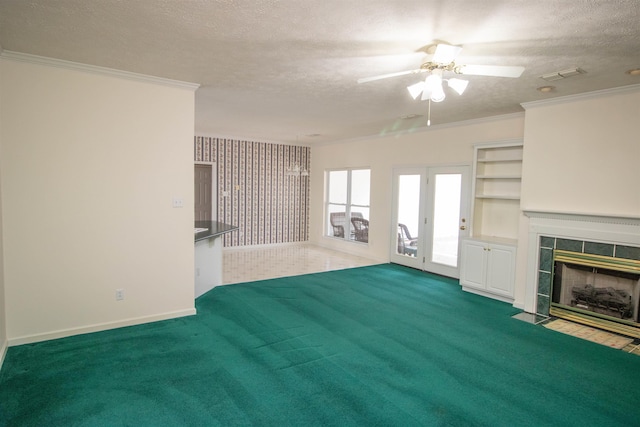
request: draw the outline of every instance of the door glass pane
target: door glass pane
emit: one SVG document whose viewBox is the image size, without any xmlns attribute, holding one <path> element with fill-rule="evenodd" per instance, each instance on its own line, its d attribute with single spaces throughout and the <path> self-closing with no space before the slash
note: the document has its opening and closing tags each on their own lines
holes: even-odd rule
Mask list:
<svg viewBox="0 0 640 427">
<path fill-rule="evenodd" d="M 434 216 L 433 223 L 432 262 L 443 264 L 453 267 L 457 267 L 458 263 L 458 249 L 461 193 L 462 178 L 462 174 L 436 174 L 434 186 Z"/>
<path fill-rule="evenodd" d="M 414 175 L 400 175 L 398 185 L 398 210 L 397 215 L 398 221 L 397 228 L 398 232 L 397 236 L 397 254 L 412 257 L 417 257 L 418 241 L 419 219 L 420 195 L 420 174 Z"/>
</svg>

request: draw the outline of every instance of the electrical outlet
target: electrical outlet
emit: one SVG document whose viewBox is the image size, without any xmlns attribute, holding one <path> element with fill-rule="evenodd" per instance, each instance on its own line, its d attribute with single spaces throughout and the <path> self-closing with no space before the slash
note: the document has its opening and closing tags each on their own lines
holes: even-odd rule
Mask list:
<svg viewBox="0 0 640 427">
<path fill-rule="evenodd" d="M 174 197 L 172 200 L 172 204 L 173 208 L 180 208 L 184 207 L 184 201 L 183 199 L 178 197 Z"/>
<path fill-rule="evenodd" d="M 124 300 L 124 290 L 122 289 L 116 289 L 116 301 L 119 301 Z"/>
</svg>

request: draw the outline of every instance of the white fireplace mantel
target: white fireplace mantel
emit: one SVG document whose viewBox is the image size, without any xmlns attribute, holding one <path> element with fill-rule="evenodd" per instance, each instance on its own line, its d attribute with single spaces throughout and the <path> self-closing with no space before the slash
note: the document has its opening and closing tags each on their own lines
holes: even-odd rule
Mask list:
<svg viewBox="0 0 640 427">
<path fill-rule="evenodd" d="M 535 314 L 538 282 L 539 248 L 541 236 L 572 239 L 640 247 L 640 217 L 623 217 L 541 211 L 527 211 L 523 212 L 529 219 L 528 248 L 524 311 Z"/>
</svg>

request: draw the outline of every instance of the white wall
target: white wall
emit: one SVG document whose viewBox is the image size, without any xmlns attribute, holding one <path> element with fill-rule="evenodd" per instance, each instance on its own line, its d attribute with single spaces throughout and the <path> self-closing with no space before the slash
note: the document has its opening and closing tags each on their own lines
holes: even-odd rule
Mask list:
<svg viewBox="0 0 640 427">
<path fill-rule="evenodd" d="M 563 102 L 527 107 L 525 125 L 524 154 L 521 206 L 523 210 L 541 210 L 617 216 L 640 216 L 640 87 L 632 91 L 592 97 L 577 97 L 565 98 Z"/>
<path fill-rule="evenodd" d="M 426 131 L 387 137 L 374 137 L 337 145 L 326 145 L 312 148 L 310 219 L 310 241 L 326 247 L 370 257 L 385 262 L 389 260 L 391 244 L 390 239 L 390 229 L 392 209 L 392 168 L 407 166 L 471 165 L 473 160 L 473 143 L 522 138 L 523 133 L 524 117 L 520 114 L 491 120 L 472 122 L 458 126 L 435 127 Z M 323 211 L 324 193 L 324 170 L 342 167 L 371 167 L 371 202 L 369 238 L 369 245 L 363 245 L 331 238 L 323 237 L 324 225 Z"/>
<path fill-rule="evenodd" d="M 4 252 L 4 274 L 7 332 L 10 345 L 194 313 L 193 209 L 172 209 L 172 197 L 182 197 L 186 207 L 193 205 L 194 87 L 185 87 L 3 58 L 0 91 L 2 95 L 2 124 L 0 135 L 2 146 L 1 172 Z M 116 289 L 124 289 L 125 301 L 115 301 Z"/>
<path fill-rule="evenodd" d="M 521 205 L 522 210 L 559 212 L 620 217 L 631 217 L 640 218 L 640 110 L 640 84 L 618 90 L 606 91 L 559 99 L 544 103 L 525 104 L 526 110 L 524 141 L 524 154 Z M 518 252 L 515 305 L 524 306 L 528 247 L 528 218 L 522 215 L 518 243 Z"/>
<path fill-rule="evenodd" d="M 6 330 L 6 302 L 5 297 L 4 274 L 3 237 L 2 216 L 2 174 L 0 169 L 0 366 L 2 365 L 8 344 Z M 2 159 L 2 123 L 3 99 L 2 86 L 0 83 L 0 167 L 1 169 Z M 3 71 L 3 61 L 0 61 L 0 82 L 2 81 Z"/>
<path fill-rule="evenodd" d="M 627 89 L 559 99 L 546 103 L 528 104 L 525 117 L 491 121 L 457 127 L 438 128 L 425 132 L 379 138 L 374 137 L 346 144 L 313 147 L 310 222 L 310 241 L 324 246 L 385 261 L 389 260 L 390 243 L 388 226 L 376 227 L 375 224 L 391 224 L 391 175 L 393 167 L 425 165 L 472 164 L 473 143 L 524 138 L 524 153 L 521 209 L 629 217 L 640 217 L 640 141 L 640 88 L 635 86 Z M 324 170 L 342 167 L 372 167 L 372 186 L 370 244 L 366 246 L 323 237 Z M 515 306 L 524 307 L 528 235 L 528 219 L 521 215 L 516 272 Z"/>
</svg>

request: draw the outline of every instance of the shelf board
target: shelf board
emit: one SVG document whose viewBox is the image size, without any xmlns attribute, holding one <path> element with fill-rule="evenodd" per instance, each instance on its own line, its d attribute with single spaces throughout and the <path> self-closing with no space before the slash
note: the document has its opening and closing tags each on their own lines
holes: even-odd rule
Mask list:
<svg viewBox="0 0 640 427">
<path fill-rule="evenodd" d="M 513 246 L 517 246 L 517 238 L 509 237 L 498 236 L 488 235 L 472 235 L 474 236 L 466 237 L 463 239 L 468 240 L 480 241 L 488 243 L 496 243 L 500 244 Z"/>
<path fill-rule="evenodd" d="M 478 158 L 477 161 L 479 163 L 493 163 L 514 162 L 521 162 L 524 160 L 521 158 L 514 158 L 494 159 L 484 159 Z"/>
<path fill-rule="evenodd" d="M 521 175 L 477 175 L 476 178 L 479 179 L 510 179 L 517 180 L 521 179 Z"/>
<path fill-rule="evenodd" d="M 490 195 L 476 194 L 475 198 L 482 199 L 492 199 L 511 200 L 519 200 L 521 196 L 517 195 Z"/>
</svg>

